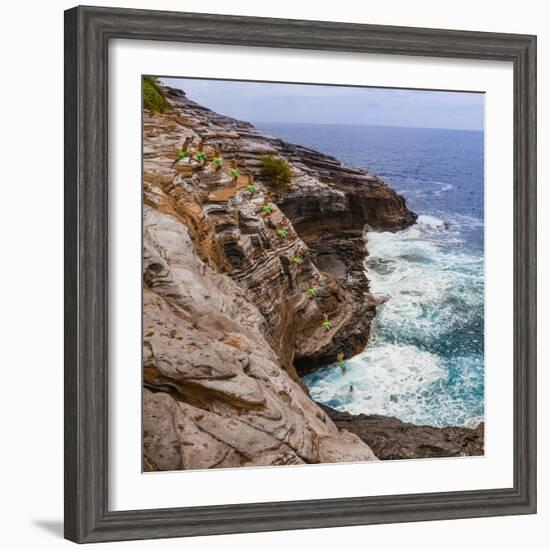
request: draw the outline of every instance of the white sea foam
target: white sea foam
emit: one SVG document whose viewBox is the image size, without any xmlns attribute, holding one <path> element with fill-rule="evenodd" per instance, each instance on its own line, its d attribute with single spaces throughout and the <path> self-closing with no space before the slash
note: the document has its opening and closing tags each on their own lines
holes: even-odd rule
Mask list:
<svg viewBox="0 0 550 550">
<path fill-rule="evenodd" d="M 434 184 L 440 187 L 439 188 L 434 190 L 432 194 L 439 195 L 440 195 L 449 191 L 455 187 L 451 184 L 443 182 L 434 181 L 433 184 Z"/>
<path fill-rule="evenodd" d="M 417 224 L 419 226 L 425 226 L 431 228 L 436 228 L 441 229 L 445 228 L 445 222 L 437 217 L 429 215 L 421 215 L 418 217 Z"/>
<path fill-rule="evenodd" d="M 367 233 L 368 256 L 365 263 L 373 294 L 387 297 L 388 301 L 379 307 L 372 329 L 370 342 L 365 351 L 347 361 L 345 375 L 334 365 L 305 378 L 315 399 L 335 408 L 355 413 L 391 415 L 410 422 L 440 426 L 451 425 L 476 425 L 483 417 L 483 353 L 469 352 L 469 348 L 482 348 L 478 328 L 483 309 L 483 257 L 459 251 L 462 238 L 459 229 L 448 228 L 444 220 L 432 215 L 420 215 L 416 225 L 397 233 Z"/>
<path fill-rule="evenodd" d="M 310 391 L 313 398 L 336 409 L 356 414 L 378 414 L 386 416 L 395 416 L 406 422 L 438 426 L 460 425 L 475 426 L 483 419 L 483 405 L 480 397 L 468 392 L 468 386 L 477 383 L 480 372 L 467 367 L 454 383 L 457 392 L 448 391 L 449 377 L 448 365 L 438 355 L 420 350 L 417 346 L 373 342 L 364 352 L 346 362 L 346 373 L 342 374 L 341 370 L 334 365 L 309 376 Z M 463 358 L 464 362 L 476 362 L 472 357 Z"/>
<path fill-rule="evenodd" d="M 418 224 L 401 233 L 369 233 L 367 245 L 369 252 L 366 265 L 372 292 L 390 297 L 388 302 L 378 310 L 378 324 L 386 330 L 394 329 L 396 341 L 406 336 L 422 335 L 426 338 L 433 338 L 455 326 L 466 324 L 471 316 L 483 305 L 482 280 L 483 261 L 481 257 L 456 252 L 452 253 L 443 246 L 440 239 L 430 239 L 429 232 L 441 227 L 443 222 L 434 216 L 420 216 Z"/>
<path fill-rule="evenodd" d="M 436 196 L 437 197 L 445 194 L 452 190 L 455 186 L 450 183 L 437 181 L 410 179 L 409 177 L 407 184 L 404 188 L 399 189 L 399 192 L 406 195 L 409 198 L 413 197 L 418 199 L 429 196 Z"/>
<path fill-rule="evenodd" d="M 338 368 L 329 368 L 320 381 L 312 387 L 311 393 L 315 399 L 353 413 L 374 413 L 412 419 L 416 417 L 420 409 L 418 401 L 430 397 L 424 390 L 439 380 L 443 381 L 446 376 L 445 370 L 440 366 L 437 356 L 420 350 L 416 347 L 392 344 L 383 344 L 372 346 L 346 363 L 346 374 L 342 375 Z M 353 385 L 353 394 L 349 390 L 350 384 Z"/>
</svg>

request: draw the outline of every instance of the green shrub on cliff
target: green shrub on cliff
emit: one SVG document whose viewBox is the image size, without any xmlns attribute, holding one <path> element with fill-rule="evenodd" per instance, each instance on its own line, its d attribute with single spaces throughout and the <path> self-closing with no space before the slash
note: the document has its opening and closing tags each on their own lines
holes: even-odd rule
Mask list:
<svg viewBox="0 0 550 550">
<path fill-rule="evenodd" d="M 171 108 L 171 106 L 165 98 L 161 88 L 160 87 L 158 79 L 151 76 L 144 76 L 142 80 L 143 102 L 143 107 L 153 112 L 162 112 Z"/>
<path fill-rule="evenodd" d="M 284 159 L 268 155 L 261 157 L 261 171 L 262 175 L 269 179 L 268 183 L 273 186 L 285 189 L 289 187 L 293 174 L 291 167 Z"/>
</svg>

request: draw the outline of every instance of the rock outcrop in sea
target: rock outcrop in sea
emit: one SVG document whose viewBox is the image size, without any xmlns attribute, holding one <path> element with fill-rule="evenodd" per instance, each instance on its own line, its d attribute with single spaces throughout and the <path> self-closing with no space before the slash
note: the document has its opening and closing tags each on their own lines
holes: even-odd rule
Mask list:
<svg viewBox="0 0 550 550">
<path fill-rule="evenodd" d="M 159 114 L 143 110 L 143 260 L 144 462 L 146 471 L 371 460 L 378 459 L 363 438 L 337 426 L 309 396 L 299 375 L 332 362 L 342 352 L 347 358 L 361 351 L 368 341 L 370 325 L 376 309 L 364 269 L 366 225 L 373 230 L 400 231 L 415 222 L 416 215 L 407 209 L 404 199 L 373 174 L 341 164 L 337 159 L 263 134 L 248 123 L 214 113 L 188 99 L 181 90 L 163 88 L 172 109 Z M 293 170 L 292 183 L 288 189 L 274 187 L 260 174 L 261 158 L 267 155 L 284 158 Z M 186 137 L 202 144 L 206 162 L 174 161 Z M 220 169 L 211 161 L 216 153 L 224 159 Z M 235 162 L 240 175 L 234 179 L 229 170 Z"/>
<path fill-rule="evenodd" d="M 453 426 L 444 428 L 406 423 L 394 417 L 362 414 L 356 415 L 336 410 L 320 405 L 338 427 L 348 430 L 357 435 L 368 444 L 379 459 L 386 460 L 446 457 L 480 456 L 484 455 L 484 423 L 482 422 L 475 428 Z"/>
</svg>

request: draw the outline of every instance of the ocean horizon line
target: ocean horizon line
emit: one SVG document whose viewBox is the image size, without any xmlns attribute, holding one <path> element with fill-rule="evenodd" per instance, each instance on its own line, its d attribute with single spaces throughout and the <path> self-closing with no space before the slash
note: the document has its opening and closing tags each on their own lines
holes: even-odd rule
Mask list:
<svg viewBox="0 0 550 550">
<path fill-rule="evenodd" d="M 255 125 L 268 124 L 280 124 L 297 125 L 295 124 L 318 126 L 334 126 L 374 128 L 390 128 L 415 130 L 435 130 L 450 131 L 471 132 L 484 133 L 484 129 L 454 128 L 430 127 L 408 126 L 387 125 L 377 124 L 359 124 L 347 123 L 325 122 L 313 122 L 291 121 L 277 121 L 255 120 L 250 120 L 249 122 Z"/>
</svg>

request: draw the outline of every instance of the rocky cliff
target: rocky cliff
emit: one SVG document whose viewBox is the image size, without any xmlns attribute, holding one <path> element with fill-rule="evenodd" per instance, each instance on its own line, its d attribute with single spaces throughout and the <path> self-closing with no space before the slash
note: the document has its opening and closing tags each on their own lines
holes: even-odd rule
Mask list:
<svg viewBox="0 0 550 550">
<path fill-rule="evenodd" d="M 458 427 L 451 427 L 439 428 L 431 426 L 417 425 L 403 422 L 397 418 L 378 415 L 355 415 L 345 412 L 339 411 L 320 405 L 338 427 L 348 430 L 358 436 L 368 444 L 378 458 L 385 460 L 472 456 L 482 456 L 484 452 L 484 422 L 480 423 L 476 428 Z"/>
<path fill-rule="evenodd" d="M 371 173 L 343 165 L 332 157 L 267 136 L 249 124 L 217 114 L 187 99 L 182 91 L 167 88 L 163 90 L 173 109 L 158 114 L 144 110 L 143 170 L 144 389 L 144 462 L 146 470 L 163 470 L 348 461 L 376 460 L 373 451 L 360 437 L 337 427 L 325 412 L 309 398 L 300 381 L 299 374 L 334 360 L 339 353 L 352 356 L 365 347 L 377 302 L 370 294 L 363 266 L 366 251 L 363 235 L 366 225 L 373 229 L 400 230 L 414 223 L 416 216 L 406 208 L 404 199 Z M 274 187 L 260 173 L 261 158 L 267 155 L 285 158 L 294 173 L 289 188 Z M 173 162 L 186 137 L 200 144 L 206 160 Z M 216 154 L 224 159 L 220 169 L 212 160 Z M 239 176 L 231 175 L 231 166 L 238 167 Z"/>
</svg>

